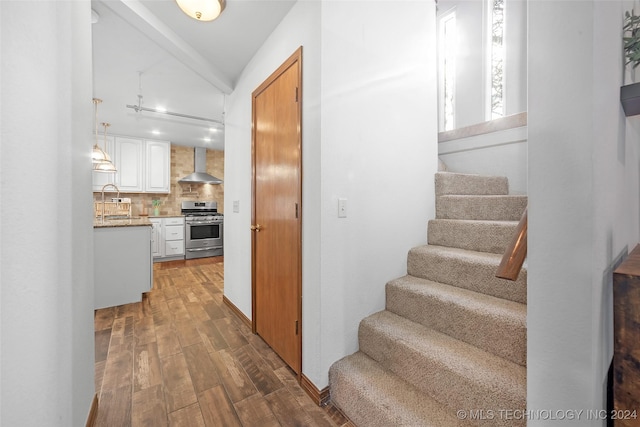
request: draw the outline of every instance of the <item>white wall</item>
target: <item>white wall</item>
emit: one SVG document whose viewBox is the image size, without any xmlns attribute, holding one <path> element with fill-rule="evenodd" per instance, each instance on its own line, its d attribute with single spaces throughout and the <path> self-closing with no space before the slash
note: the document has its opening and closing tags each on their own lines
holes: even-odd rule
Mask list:
<svg viewBox="0 0 640 427">
<path fill-rule="evenodd" d="M 514 194 L 527 194 L 527 126 L 439 143 L 439 157 L 447 165 L 448 171 L 453 172 L 500 176 L 506 176 L 509 181 L 509 193 Z"/>
<path fill-rule="evenodd" d="M 434 3 L 426 1 L 299 1 L 245 69 L 227 103 L 225 143 L 225 204 L 232 206 L 234 200 L 240 200 L 240 212 L 225 215 L 225 296 L 247 315 L 251 314 L 250 240 L 251 174 L 251 92 L 301 44 L 303 48 L 303 372 L 320 389 L 328 384 L 327 372 L 333 362 L 357 349 L 357 325 L 363 317 L 384 307 L 384 285 L 389 280 L 406 273 L 406 256 L 409 248 L 426 242 L 426 223 L 434 212 L 433 177 L 437 168 Z M 337 197 L 348 198 L 348 218 L 337 219 Z"/>
<path fill-rule="evenodd" d="M 506 52 L 505 69 L 505 86 L 504 90 L 505 102 L 505 115 L 507 116 L 527 111 L 527 4 L 527 0 L 506 0 L 505 45 Z"/>
<path fill-rule="evenodd" d="M 639 238 L 638 135 L 638 118 L 625 118 L 620 107 L 619 88 L 622 83 L 621 29 L 624 9 L 621 1 L 575 1 L 541 2 L 529 2 L 529 74 L 528 143 L 529 175 L 528 321 L 528 409 L 579 409 L 604 408 L 606 375 L 612 353 L 611 269 L 621 254 L 635 246 Z M 585 420 L 575 420 L 575 425 L 605 425 L 604 420 Z M 533 420 L 528 425 L 545 425 L 545 421 Z"/>
<path fill-rule="evenodd" d="M 452 11 L 456 12 L 457 42 L 455 96 L 454 104 L 455 112 L 455 128 L 460 128 L 485 121 L 485 66 L 484 55 L 486 43 L 484 32 L 483 0 L 442 0 L 438 2 L 437 11 L 439 17 Z"/>
<path fill-rule="evenodd" d="M 321 306 L 322 329 L 315 328 L 321 335 L 321 357 L 319 369 L 311 378 L 320 388 L 327 384 L 326 372 L 333 361 L 357 350 L 357 328 L 361 319 L 385 306 L 385 282 L 406 273 L 406 255 L 411 247 L 426 243 L 426 222 L 435 215 L 433 178 L 437 168 L 437 131 L 435 29 L 435 4 L 428 1 L 372 1 L 368 2 L 330 1 L 322 4 L 322 145 Z M 337 200 L 341 197 L 347 198 L 348 218 L 337 218 Z"/>
<path fill-rule="evenodd" d="M 94 366 L 91 194 L 90 154 L 91 144 L 91 38 L 89 2 L 25 2 L 0 2 L 0 35 L 1 39 L 0 134 L 0 263 L 1 297 L 0 301 L 2 350 L 0 370 L 2 379 L 0 424 L 8 426 L 79 426 L 85 423 L 94 391 Z M 30 210 L 22 207 L 34 205 L 41 208 Z"/>
</svg>

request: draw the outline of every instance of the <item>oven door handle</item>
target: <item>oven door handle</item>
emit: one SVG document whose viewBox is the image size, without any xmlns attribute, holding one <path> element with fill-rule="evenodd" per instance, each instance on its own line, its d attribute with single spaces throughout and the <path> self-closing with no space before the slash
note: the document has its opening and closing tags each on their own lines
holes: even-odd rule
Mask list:
<svg viewBox="0 0 640 427">
<path fill-rule="evenodd" d="M 208 247 L 204 248 L 199 248 L 187 249 L 187 252 L 194 252 L 203 251 L 207 251 L 218 248 L 216 247 Z"/>
<path fill-rule="evenodd" d="M 212 221 L 192 221 L 185 223 L 188 225 L 212 225 L 219 224 L 222 222 Z"/>
</svg>

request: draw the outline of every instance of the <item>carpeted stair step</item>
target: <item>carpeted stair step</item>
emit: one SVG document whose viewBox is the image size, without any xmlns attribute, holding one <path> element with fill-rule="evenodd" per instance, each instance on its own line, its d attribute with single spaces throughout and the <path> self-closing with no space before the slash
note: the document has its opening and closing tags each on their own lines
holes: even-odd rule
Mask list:
<svg viewBox="0 0 640 427">
<path fill-rule="evenodd" d="M 329 381 L 331 385 L 331 401 L 346 414 L 355 425 L 365 427 L 412 426 L 428 427 L 449 427 L 466 425 L 456 415 L 456 411 L 438 403 L 423 394 L 416 388 L 382 367 L 363 353 L 357 352 L 333 363 L 329 372 Z"/>
<path fill-rule="evenodd" d="M 445 219 L 478 220 L 519 221 L 523 212 L 527 205 L 527 196 L 519 195 L 444 195 L 436 197 L 436 219 Z"/>
<path fill-rule="evenodd" d="M 469 410 L 482 409 L 496 413 L 503 409 L 518 410 L 526 409 L 526 368 L 486 352 L 473 346 L 425 327 L 388 311 L 381 311 L 366 318 L 360 323 L 359 334 L 360 350 L 376 362 L 419 389 L 438 402 L 454 410 Z M 502 419 L 498 417 L 485 424 L 492 426 L 512 426 L 525 425 L 525 420 Z"/>
<path fill-rule="evenodd" d="M 386 309 L 398 315 L 472 345 L 523 366 L 526 366 L 526 305 L 478 293 L 464 289 L 411 276 L 405 276 L 388 282 L 386 286 Z"/>
<path fill-rule="evenodd" d="M 496 278 L 495 273 L 501 260 L 501 255 L 471 251 L 463 249 L 429 245 L 412 248 L 408 253 L 407 266 L 407 273 L 412 276 L 463 288 L 488 295 L 526 304 L 526 280 L 527 274 L 526 269 L 523 268 L 517 280 L 512 281 Z"/>
<path fill-rule="evenodd" d="M 436 195 L 459 194 L 474 195 L 505 195 L 509 193 L 508 185 L 508 181 L 507 177 L 487 176 L 446 172 L 438 172 L 435 176 L 435 185 Z"/>
<path fill-rule="evenodd" d="M 456 247 L 464 249 L 485 252 L 503 254 L 511 240 L 517 229 L 518 221 L 486 221 L 464 220 L 437 219 L 428 221 L 428 244 L 450 247 Z"/>
</svg>

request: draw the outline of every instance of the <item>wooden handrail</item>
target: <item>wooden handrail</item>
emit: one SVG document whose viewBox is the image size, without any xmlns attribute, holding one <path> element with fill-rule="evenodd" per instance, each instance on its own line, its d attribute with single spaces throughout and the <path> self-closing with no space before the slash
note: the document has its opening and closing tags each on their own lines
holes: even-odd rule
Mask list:
<svg viewBox="0 0 640 427">
<path fill-rule="evenodd" d="M 528 225 L 527 216 L 527 209 L 525 209 L 523 213 L 513 238 L 504 254 L 496 274 L 496 277 L 513 281 L 517 280 L 519 274 L 527 254 L 527 229 Z"/>
</svg>

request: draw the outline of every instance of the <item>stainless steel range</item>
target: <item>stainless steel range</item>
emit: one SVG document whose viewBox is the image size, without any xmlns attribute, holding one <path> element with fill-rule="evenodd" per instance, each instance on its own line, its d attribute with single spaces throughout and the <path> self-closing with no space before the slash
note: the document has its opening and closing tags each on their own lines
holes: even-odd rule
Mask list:
<svg viewBox="0 0 640 427">
<path fill-rule="evenodd" d="M 186 227 L 185 232 L 185 259 L 201 258 L 206 257 L 219 256 L 223 256 L 223 214 L 217 212 L 217 202 L 213 201 L 188 201 L 181 204 L 181 211 L 185 218 L 185 223 Z"/>
</svg>

